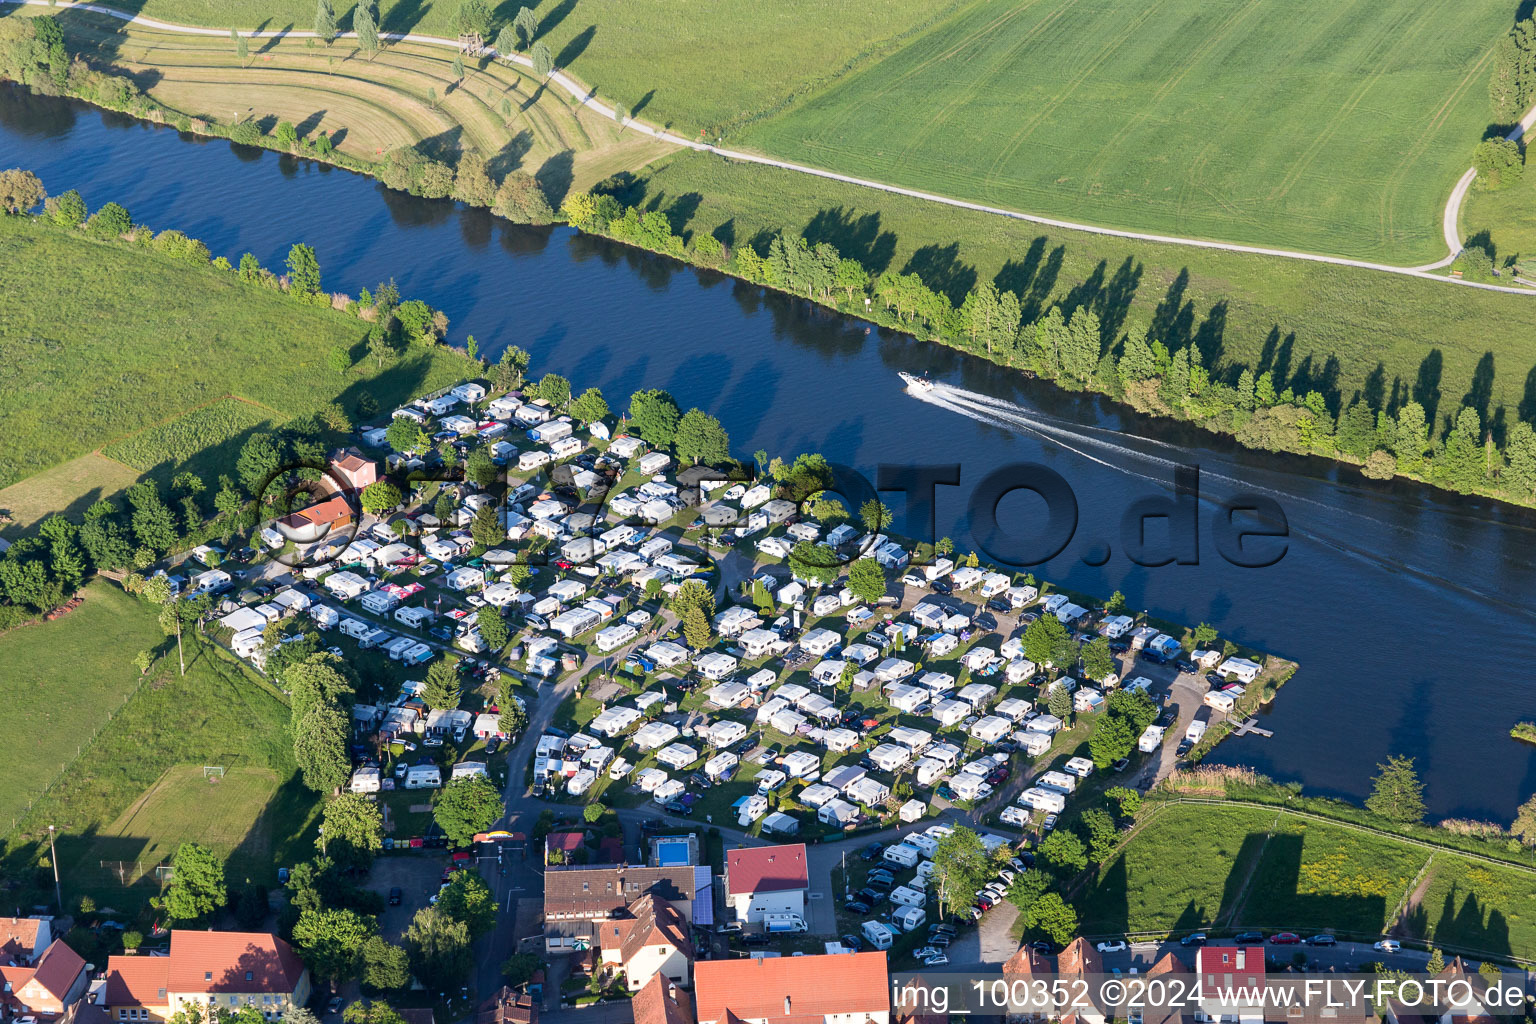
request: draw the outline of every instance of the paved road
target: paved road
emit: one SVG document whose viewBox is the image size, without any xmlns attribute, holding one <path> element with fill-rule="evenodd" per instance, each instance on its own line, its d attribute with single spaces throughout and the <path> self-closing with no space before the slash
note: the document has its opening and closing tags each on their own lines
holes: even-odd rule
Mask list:
<svg viewBox="0 0 1536 1024">
<path fill-rule="evenodd" d="M 1123 230 L 1025 213 L 848 175 L 685 138 L 627 117 L 618 118 L 614 109 L 598 100 L 594 90 L 561 71 L 555 71 L 547 79 L 578 103 L 633 130 L 671 144 L 741 162 L 768 166 L 896 195 L 1054 228 L 1138 241 L 1274 257 L 1390 273 L 1485 290 L 1536 296 L 1532 288 L 1479 283 L 1439 275 L 1436 271 L 1448 265 L 1460 250 L 1459 233 L 1455 230 L 1461 202 L 1474 172 L 1467 173 L 1454 191 L 1445 211 L 1445 235 L 1451 254 L 1439 262 L 1417 267 L 1407 267 L 1330 255 L 1185 237 Z M 80 9 L 159 31 L 204 36 L 227 36 L 229 30 L 173 24 L 94 3 L 70 3 L 53 0 L 0 0 L 5 3 Z M 459 48 L 457 40 L 423 34 L 380 32 L 379 39 Z M 240 33 L 249 38 L 312 38 L 314 32 L 283 29 Z M 499 55 L 489 46 L 487 52 L 531 70 L 532 60 L 519 54 Z M 1536 106 L 1522 122 L 1522 130 L 1536 122 Z M 356 38 L 355 33 L 340 33 L 338 38 Z"/>
</svg>

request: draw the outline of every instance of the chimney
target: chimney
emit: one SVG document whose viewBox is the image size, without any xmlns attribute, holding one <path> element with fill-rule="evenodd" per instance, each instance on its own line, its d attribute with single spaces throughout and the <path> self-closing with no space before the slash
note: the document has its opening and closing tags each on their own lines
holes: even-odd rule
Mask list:
<svg viewBox="0 0 1536 1024">
<path fill-rule="evenodd" d="M 791 1011 L 791 997 L 786 994 L 784 1001 L 784 1012 L 785 1016 L 789 1016 Z"/>
</svg>

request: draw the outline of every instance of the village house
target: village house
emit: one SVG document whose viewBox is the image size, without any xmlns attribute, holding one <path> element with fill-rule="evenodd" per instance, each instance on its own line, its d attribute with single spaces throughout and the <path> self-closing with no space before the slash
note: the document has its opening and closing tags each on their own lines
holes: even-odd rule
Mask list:
<svg viewBox="0 0 1536 1024">
<path fill-rule="evenodd" d="M 688 925 L 669 903 L 648 892 L 626 907 L 626 917 L 602 923 L 598 931 L 602 963 L 613 967 L 622 974 L 629 991 L 638 991 L 654 978 L 661 977 L 671 984 L 688 985 L 691 977 L 693 947 L 688 938 Z"/>
<path fill-rule="evenodd" d="M 877 952 L 700 961 L 696 966 L 694 1000 L 698 1024 L 882 1024 L 890 1023 L 890 999 L 886 953 Z"/>
<path fill-rule="evenodd" d="M 53 940 L 31 964 L 0 965 L 0 974 L 4 990 L 0 997 L 0 1004 L 8 1016 L 25 1015 L 50 1021 L 65 1013 L 85 992 L 88 982 L 85 962 L 74 950 L 61 940 Z"/>
<path fill-rule="evenodd" d="M 546 953 L 563 953 L 600 948 L 600 928 L 604 923 L 627 918 L 632 904 L 648 893 L 674 910 L 682 921 L 693 927 L 713 925 L 712 888 L 708 866 L 647 867 L 622 865 L 602 867 L 551 867 L 545 871 L 544 898 L 544 933 Z"/>
<path fill-rule="evenodd" d="M 309 972 L 290 945 L 273 934 L 261 933 L 173 930 L 168 957 L 114 956 L 108 958 L 102 1002 L 113 1021 L 163 1021 L 184 1008 L 200 1011 L 210 1007 L 233 1010 L 251 1006 L 269 1020 L 278 1020 L 290 1008 L 307 1004 L 311 990 Z"/>
<path fill-rule="evenodd" d="M 727 854 L 725 881 L 727 904 L 735 911 L 735 919 L 745 924 L 762 922 L 765 916 L 775 914 L 805 915 L 805 903 L 809 887 L 806 847 L 802 844 L 735 849 Z"/>
<path fill-rule="evenodd" d="M 377 464 L 354 449 L 342 449 L 331 454 L 329 461 L 327 471 L 330 482 L 339 485 L 342 490 L 356 495 L 378 479 Z"/>
</svg>

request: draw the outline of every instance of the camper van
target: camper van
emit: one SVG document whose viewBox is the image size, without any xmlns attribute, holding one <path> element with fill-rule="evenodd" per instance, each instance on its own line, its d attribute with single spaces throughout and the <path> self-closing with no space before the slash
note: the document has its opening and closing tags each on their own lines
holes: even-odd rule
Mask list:
<svg viewBox="0 0 1536 1024">
<path fill-rule="evenodd" d="M 904 907 L 890 915 L 892 923 L 901 928 L 904 932 L 911 933 L 922 927 L 926 922 L 926 911 L 920 907 Z"/>
<path fill-rule="evenodd" d="M 404 789 L 440 788 L 441 784 L 441 774 L 437 765 L 428 764 L 411 766 L 406 773 L 404 783 Z"/>
<path fill-rule="evenodd" d="M 1162 742 L 1167 728 L 1161 725 L 1151 724 L 1145 729 L 1138 741 L 1138 749 L 1143 752 L 1150 753 L 1156 751 Z"/>
<path fill-rule="evenodd" d="M 763 919 L 766 931 L 770 934 L 785 934 L 802 933 L 808 930 L 806 923 L 800 914 L 784 913 L 765 915 Z"/>
<path fill-rule="evenodd" d="M 861 931 L 864 938 L 874 950 L 886 950 L 890 948 L 894 939 L 894 932 L 883 923 L 875 921 L 867 921 L 863 923 Z"/>
<path fill-rule="evenodd" d="M 886 848 L 882 854 L 882 859 L 889 863 L 908 868 L 913 867 L 922 856 L 921 851 L 908 843 L 904 842 Z"/>
</svg>

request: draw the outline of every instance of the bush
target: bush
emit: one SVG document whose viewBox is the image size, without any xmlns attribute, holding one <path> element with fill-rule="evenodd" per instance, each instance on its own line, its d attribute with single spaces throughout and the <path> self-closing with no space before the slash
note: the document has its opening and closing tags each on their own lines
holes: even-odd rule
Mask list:
<svg viewBox="0 0 1536 1024">
<path fill-rule="evenodd" d="M 253 121 L 243 121 L 229 128 L 229 137 L 234 143 L 251 146 L 259 145 L 262 137 L 259 127 Z"/>
<path fill-rule="evenodd" d="M 1478 145 L 1474 154 L 1474 164 L 1477 174 L 1477 184 L 1480 189 L 1493 191 L 1508 187 L 1519 181 L 1522 175 L 1524 158 L 1518 143 L 1507 138 L 1485 139 Z"/>
</svg>

